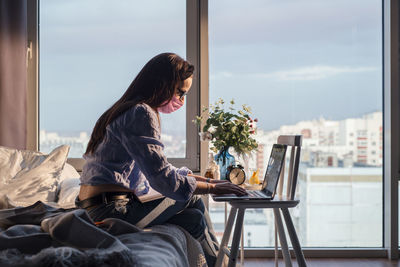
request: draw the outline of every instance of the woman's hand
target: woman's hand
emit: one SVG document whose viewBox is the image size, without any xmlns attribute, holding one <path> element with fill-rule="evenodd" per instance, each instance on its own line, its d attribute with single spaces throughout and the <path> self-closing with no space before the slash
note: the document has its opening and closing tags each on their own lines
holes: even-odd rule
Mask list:
<svg viewBox="0 0 400 267">
<path fill-rule="evenodd" d="M 226 181 L 212 184 L 209 185 L 211 186 L 210 193 L 217 194 L 217 195 L 222 194 L 235 194 L 239 196 L 243 196 L 247 194 L 245 189 L 242 188 L 236 185 L 229 182 L 224 182 Z"/>
</svg>

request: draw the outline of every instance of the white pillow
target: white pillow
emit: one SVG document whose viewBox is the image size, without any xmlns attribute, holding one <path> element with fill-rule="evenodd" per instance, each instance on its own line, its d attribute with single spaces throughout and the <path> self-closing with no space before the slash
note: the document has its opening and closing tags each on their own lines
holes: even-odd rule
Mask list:
<svg viewBox="0 0 400 267">
<path fill-rule="evenodd" d="M 75 207 L 75 200 L 79 193 L 80 187 L 80 179 L 78 178 L 70 178 L 63 180 L 60 184 L 60 190 L 58 196 L 58 202 L 57 202 L 59 206 L 66 209 Z"/>
<path fill-rule="evenodd" d="M 72 165 L 66 162 L 60 176 L 60 180 L 61 182 L 67 179 L 72 178 L 80 178 L 80 175 Z"/>
<path fill-rule="evenodd" d="M 60 176 L 67 158 L 69 150 L 69 146 L 63 145 L 56 148 L 48 155 L 40 152 L 33 151 L 12 149 L 0 146 L 0 197 L 4 198 L 8 197 L 12 204 L 18 206 L 25 206 L 30 205 L 39 200 L 43 202 L 54 202 L 56 198 L 56 193 L 57 187 L 60 181 Z"/>
<path fill-rule="evenodd" d="M 80 187 L 79 185 L 80 181 L 80 175 L 72 165 L 66 163 L 60 177 L 60 183 L 58 187 L 57 194 L 57 204 L 63 208 L 75 208 L 75 198 L 78 196 Z"/>
</svg>

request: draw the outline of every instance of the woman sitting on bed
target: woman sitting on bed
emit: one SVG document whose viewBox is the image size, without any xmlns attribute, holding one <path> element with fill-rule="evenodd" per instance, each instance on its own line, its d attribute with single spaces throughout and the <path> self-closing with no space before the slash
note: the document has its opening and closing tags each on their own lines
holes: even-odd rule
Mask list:
<svg viewBox="0 0 400 267">
<path fill-rule="evenodd" d="M 101 221 L 106 218 L 118 218 L 142 227 L 168 223 L 179 225 L 186 230 L 201 243 L 209 266 L 213 266 L 216 255 L 216 241 L 203 203 L 200 197 L 195 195 L 212 193 L 217 194 L 233 193 L 239 195 L 245 195 L 244 189 L 225 181 L 213 180 L 193 175 L 191 171 L 185 167 L 177 168 L 169 164 L 163 152 L 163 145 L 160 139 L 160 121 L 159 112 L 170 113 L 179 109 L 184 103 L 185 96 L 191 88 L 194 67 L 177 55 L 172 53 L 164 53 L 154 57 L 145 65 L 120 99 L 107 110 L 98 120 L 94 128 L 84 157 L 86 160 L 81 177 L 81 184 L 79 196 L 76 202 L 78 207 L 87 209 L 88 213 L 94 221 Z M 161 193 L 164 197 L 155 200 L 142 203 L 136 197 L 146 194 L 150 187 Z"/>
</svg>

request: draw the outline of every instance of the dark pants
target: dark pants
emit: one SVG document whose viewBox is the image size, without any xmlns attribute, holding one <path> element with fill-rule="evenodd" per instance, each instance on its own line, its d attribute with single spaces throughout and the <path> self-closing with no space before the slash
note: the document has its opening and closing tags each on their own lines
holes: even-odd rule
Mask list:
<svg viewBox="0 0 400 267">
<path fill-rule="evenodd" d="M 154 219 L 141 226 L 146 227 L 168 223 L 177 225 L 183 228 L 191 234 L 196 239 L 200 242 L 206 257 L 208 266 L 214 266 L 219 246 L 207 211 L 201 198 L 195 195 L 188 202 L 179 202 L 177 201 L 166 209 L 161 209 L 160 213 L 157 213 Z M 112 201 L 106 204 L 102 204 L 88 210 L 89 214 L 94 221 L 101 221 L 106 218 L 116 218 L 124 220 L 135 225 L 139 222 L 155 209 L 159 209 L 160 204 L 171 200 L 163 198 L 143 203 L 133 198 L 126 199 L 120 199 Z"/>
</svg>

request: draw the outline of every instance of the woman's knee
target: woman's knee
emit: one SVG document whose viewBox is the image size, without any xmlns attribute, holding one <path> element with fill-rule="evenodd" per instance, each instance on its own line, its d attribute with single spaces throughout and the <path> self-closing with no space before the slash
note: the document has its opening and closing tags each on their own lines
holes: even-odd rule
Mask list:
<svg viewBox="0 0 400 267">
<path fill-rule="evenodd" d="M 192 224 L 191 225 L 192 233 L 193 237 L 197 238 L 202 237 L 206 228 L 206 223 L 203 212 L 197 209 L 189 209 L 188 216 L 188 223 Z"/>
<path fill-rule="evenodd" d="M 187 208 L 193 208 L 197 209 L 203 213 L 204 214 L 205 209 L 205 205 L 203 200 L 200 195 L 193 195 L 189 202 L 187 206 Z"/>
<path fill-rule="evenodd" d="M 205 220 L 204 215 L 201 211 L 195 208 L 187 208 L 180 213 L 176 215 L 169 220 L 170 223 L 176 224 L 182 227 L 190 233 L 194 238 L 198 238 L 202 236 L 203 235 L 206 228 L 206 224 Z"/>
</svg>

